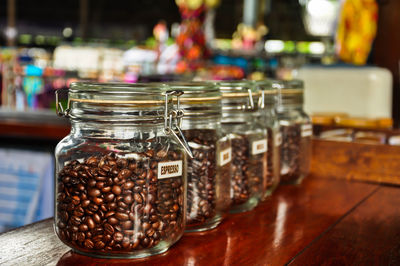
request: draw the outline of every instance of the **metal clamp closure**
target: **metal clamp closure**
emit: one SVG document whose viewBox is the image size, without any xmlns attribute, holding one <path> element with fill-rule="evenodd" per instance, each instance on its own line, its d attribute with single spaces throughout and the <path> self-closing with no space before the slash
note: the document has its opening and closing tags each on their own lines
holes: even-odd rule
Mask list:
<svg viewBox="0 0 400 266">
<path fill-rule="evenodd" d="M 254 108 L 254 102 L 251 89 L 249 87 L 248 91 L 249 97 L 249 105 L 250 103 L 249 109 L 253 110 Z"/>
<path fill-rule="evenodd" d="M 179 96 L 184 93 L 181 91 L 169 91 L 165 93 L 165 100 L 164 123 L 164 130 L 165 134 L 170 135 L 183 147 L 185 151 L 190 157 L 190 158 L 194 158 L 193 154 L 180 127 L 181 125 L 184 114 L 183 110 L 180 109 L 180 105 Z M 177 110 L 174 109 L 170 110 L 168 108 L 169 97 L 172 96 L 177 96 Z"/>
<path fill-rule="evenodd" d="M 60 101 L 59 100 L 59 92 L 63 90 L 68 90 L 67 88 L 63 88 L 55 91 L 56 101 L 56 112 L 58 116 L 63 117 L 69 117 L 70 107 L 70 101 L 68 100 L 67 108 L 65 110 L 63 107 Z"/>
<path fill-rule="evenodd" d="M 263 88 L 261 91 L 261 98 L 260 96 L 258 106 L 261 108 L 259 109 L 264 109 L 265 107 L 265 91 Z"/>
</svg>

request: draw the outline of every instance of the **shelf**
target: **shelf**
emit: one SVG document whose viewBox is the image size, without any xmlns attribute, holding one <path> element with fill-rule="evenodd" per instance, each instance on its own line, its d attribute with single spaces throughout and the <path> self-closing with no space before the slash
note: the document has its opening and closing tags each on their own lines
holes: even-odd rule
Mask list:
<svg viewBox="0 0 400 266">
<path fill-rule="evenodd" d="M 68 120 L 57 116 L 54 111 L 47 110 L 41 111 L 18 111 L 6 109 L 0 109 L 0 137 L 12 137 L 35 138 L 58 140 L 60 140 L 68 134 L 70 130 L 70 125 Z"/>
</svg>

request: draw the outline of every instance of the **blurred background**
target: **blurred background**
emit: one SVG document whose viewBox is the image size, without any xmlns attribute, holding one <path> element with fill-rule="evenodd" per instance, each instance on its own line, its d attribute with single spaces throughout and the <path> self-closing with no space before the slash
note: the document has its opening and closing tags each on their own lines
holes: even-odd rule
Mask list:
<svg viewBox="0 0 400 266">
<path fill-rule="evenodd" d="M 0 2 L 0 231 L 19 226 L 52 216 L 53 212 L 53 151 L 57 142 L 69 133 L 69 122 L 55 115 L 55 90 L 67 88 L 70 83 L 77 80 L 130 82 L 179 80 L 292 78 L 301 78 L 306 82 L 305 110 L 314 115 L 315 124 L 333 116 L 354 117 L 353 123 L 380 128 L 398 128 L 400 124 L 399 94 L 400 32 L 397 25 L 400 25 L 400 1 L 394 0 L 139 0 L 132 1 L 114 0 L 79 0 L 61 1 L 39 0 L 5 0 Z"/>
</svg>

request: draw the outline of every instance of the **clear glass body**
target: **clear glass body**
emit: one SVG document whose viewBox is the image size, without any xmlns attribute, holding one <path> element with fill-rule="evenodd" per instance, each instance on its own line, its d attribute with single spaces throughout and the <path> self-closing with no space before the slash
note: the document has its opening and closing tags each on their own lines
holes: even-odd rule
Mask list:
<svg viewBox="0 0 400 266">
<path fill-rule="evenodd" d="M 281 155 L 280 155 L 282 140 L 282 136 L 280 131 L 279 122 L 275 109 L 275 95 L 269 95 L 265 96 L 266 100 L 265 105 L 261 111 L 260 120 L 261 124 L 267 129 L 268 142 L 267 157 L 267 171 L 266 175 L 264 179 L 264 192 L 263 199 L 266 199 L 276 188 L 279 184 L 280 180 L 280 165 Z"/>
<path fill-rule="evenodd" d="M 220 83 L 220 88 L 223 92 L 222 109 L 223 114 L 222 121 L 222 125 L 223 133 L 230 136 L 232 148 L 231 191 L 231 213 L 248 211 L 254 208 L 259 202 L 264 193 L 264 178 L 267 172 L 267 132 L 264 126 L 260 122 L 259 118 L 260 114 L 256 104 L 258 97 L 254 87 L 246 82 L 239 81 L 235 82 L 230 82 Z"/>
<path fill-rule="evenodd" d="M 55 231 L 59 238 L 76 252 L 92 256 L 111 258 L 115 257 L 130 258 L 143 257 L 164 252 L 182 236 L 185 228 L 186 204 L 186 156 L 182 147 L 164 132 L 163 119 L 157 120 L 157 112 L 148 111 L 154 107 L 144 104 L 133 107 L 124 103 L 119 105 L 89 102 L 86 98 L 101 97 L 108 93 L 114 98 L 121 94 L 110 93 L 104 88 L 102 96 L 92 91 L 80 98 L 86 101 L 72 102 L 71 115 L 72 132 L 56 146 L 55 199 Z M 124 112 L 131 112 L 138 115 L 121 116 Z M 160 111 L 163 107 L 160 96 Z"/>
<path fill-rule="evenodd" d="M 224 136 L 221 131 L 220 123 L 214 119 L 202 119 L 192 120 L 185 119 L 182 126 L 183 132 L 194 155 L 193 159 L 188 158 L 188 171 L 187 175 L 188 179 L 187 198 L 187 216 L 186 231 L 202 231 L 211 229 L 216 227 L 229 212 L 230 202 L 230 180 L 231 160 L 221 159 L 227 152 L 230 153 L 230 139 Z M 225 155 L 230 157 L 232 155 Z"/>
<path fill-rule="evenodd" d="M 301 103 L 292 103 L 290 104 L 284 104 L 278 108 L 278 117 L 282 136 L 281 157 L 281 166 L 280 170 L 281 174 L 281 183 L 299 184 L 308 173 L 310 168 L 311 150 L 312 125 L 311 120 L 307 114 L 303 111 Z"/>
<path fill-rule="evenodd" d="M 223 135 L 221 129 L 221 94 L 219 90 L 213 83 L 201 82 L 181 83 L 183 82 L 173 82 L 167 84 L 173 89 L 178 89 L 184 92 L 180 99 L 180 106 L 185 114 L 181 127 L 183 133 L 193 154 L 194 158 L 188 158 L 187 177 L 187 201 L 186 224 L 186 232 L 205 231 L 216 227 L 229 212 L 230 202 L 230 176 L 231 158 L 230 139 Z"/>
</svg>

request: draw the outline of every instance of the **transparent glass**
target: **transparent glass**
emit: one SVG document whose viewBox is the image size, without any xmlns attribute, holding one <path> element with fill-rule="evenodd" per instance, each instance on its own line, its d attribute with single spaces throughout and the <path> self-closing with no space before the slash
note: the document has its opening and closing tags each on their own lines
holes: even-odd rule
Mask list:
<svg viewBox="0 0 400 266">
<path fill-rule="evenodd" d="M 271 89 L 270 83 L 258 83 L 258 87 L 261 91 L 262 97 L 261 95 L 259 103 L 260 109 L 260 122 L 267 130 L 268 141 L 267 158 L 267 172 L 264 178 L 264 190 L 265 192 L 262 199 L 265 200 L 268 196 L 272 194 L 279 184 L 280 180 L 280 152 L 282 140 L 282 137 L 279 126 L 279 122 L 276 111 L 277 92 L 272 90 Z"/>
<path fill-rule="evenodd" d="M 127 92 L 130 88 L 120 88 L 109 84 L 95 85 L 80 84 L 78 89 L 72 88 L 69 93 L 71 104 L 70 114 L 72 128 L 70 134 L 56 146 L 56 171 L 55 178 L 56 190 L 55 230 L 59 238 L 76 252 L 92 256 L 110 258 L 114 257 L 131 258 L 143 257 L 164 252 L 182 236 L 185 227 L 186 205 L 186 157 L 183 148 L 164 132 L 163 113 L 163 97 L 160 92 L 147 94 L 138 92 L 139 88 L 133 88 L 134 92 Z M 114 93 L 120 89 L 122 93 Z"/>
<path fill-rule="evenodd" d="M 181 127 L 183 133 L 195 158 L 188 158 L 187 185 L 188 183 L 187 193 L 186 232 L 204 231 L 217 227 L 229 211 L 230 203 L 230 170 L 231 158 L 230 139 L 223 135 L 221 129 L 221 94 L 218 88 L 211 83 L 200 82 L 182 83 L 173 82 L 168 84 L 171 89 L 179 89 L 185 93 L 180 97 L 180 105 L 185 114 Z"/>
<path fill-rule="evenodd" d="M 267 163 L 266 159 L 267 155 L 267 132 L 263 125 L 259 124 L 259 118 L 260 114 L 256 105 L 258 97 L 254 87 L 247 82 L 240 81 L 236 82 L 225 82 L 219 83 L 220 89 L 223 93 L 222 108 L 223 112 L 222 125 L 223 133 L 229 135 L 231 141 L 232 149 L 231 198 L 231 212 L 241 212 L 248 211 L 254 208 L 259 202 L 264 193 L 264 185 L 263 181 L 267 171 Z"/>
<path fill-rule="evenodd" d="M 298 82 L 300 87 L 289 87 L 292 85 L 284 83 L 284 89 L 281 90 L 280 104 L 277 108 L 277 112 L 282 136 L 281 157 L 281 183 L 297 184 L 301 183 L 304 177 L 308 175 L 310 167 L 311 151 L 312 125 L 311 119 L 303 110 L 303 95 L 302 82 Z"/>
</svg>

